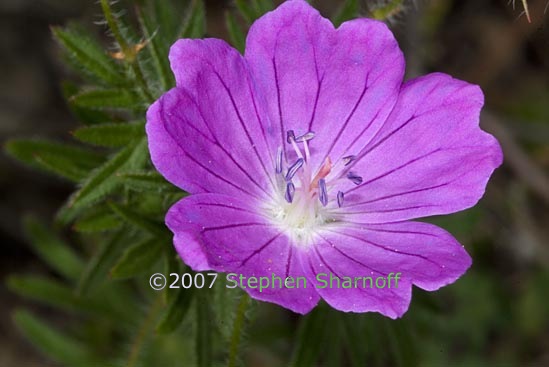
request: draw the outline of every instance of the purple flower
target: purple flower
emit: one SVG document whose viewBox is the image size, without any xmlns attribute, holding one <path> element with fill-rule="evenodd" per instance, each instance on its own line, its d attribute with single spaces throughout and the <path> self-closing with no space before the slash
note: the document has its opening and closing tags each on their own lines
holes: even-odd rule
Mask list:
<svg viewBox="0 0 549 367">
<path fill-rule="evenodd" d="M 171 207 L 165 221 L 174 234 L 175 247 L 185 263 L 197 271 L 208 270 L 240 274 L 246 277 L 303 277 L 309 281 L 306 288 L 272 287 L 264 290 L 245 288 L 253 298 L 276 303 L 301 314 L 309 312 L 321 298 L 337 310 L 360 312 L 374 311 L 396 319 L 409 307 L 412 284 L 430 292 L 457 280 L 472 263 L 463 247 L 444 229 L 410 219 L 456 212 L 471 207 L 482 197 L 491 172 L 502 163 L 502 152 L 496 140 L 477 126 L 484 96 L 478 87 L 437 72 L 403 83 L 404 58 L 392 34 L 382 22 L 366 19 L 351 20 L 336 28 L 303 0 L 289 1 L 256 21 L 250 29 L 244 57 L 220 39 L 180 40 L 172 46 L 169 58 L 178 84 L 151 106 L 146 117 L 149 146 L 154 165 L 171 183 L 193 194 Z M 314 286 L 319 273 L 341 277 L 383 277 L 400 271 L 398 287 L 321 288 Z"/>
</svg>

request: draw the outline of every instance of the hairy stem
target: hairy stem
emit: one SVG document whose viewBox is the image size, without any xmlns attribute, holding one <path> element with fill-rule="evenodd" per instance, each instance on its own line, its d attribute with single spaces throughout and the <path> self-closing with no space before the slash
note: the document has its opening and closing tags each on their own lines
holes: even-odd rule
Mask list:
<svg viewBox="0 0 549 367">
<path fill-rule="evenodd" d="M 137 334 L 131 344 L 131 347 L 126 366 L 129 367 L 134 367 L 138 361 L 141 350 L 147 337 L 153 325 L 159 311 L 162 305 L 162 297 L 158 296 L 153 303 L 150 308 L 146 316 L 141 325 Z"/>
<path fill-rule="evenodd" d="M 238 305 L 236 315 L 233 326 L 233 330 L 231 338 L 229 358 L 228 363 L 228 367 L 235 367 L 237 359 L 243 328 L 245 320 L 245 314 L 247 310 L 248 306 L 250 302 L 250 298 L 246 292 L 242 296 Z"/>
<path fill-rule="evenodd" d="M 124 56 L 125 60 L 129 63 L 132 70 L 135 75 L 136 80 L 140 87 L 144 97 L 150 103 L 154 101 L 154 97 L 150 91 L 145 79 L 137 57 L 137 52 L 126 41 L 123 35 L 114 15 L 113 14 L 108 0 L 101 0 L 101 5 L 105 18 L 110 29 Z"/>
</svg>

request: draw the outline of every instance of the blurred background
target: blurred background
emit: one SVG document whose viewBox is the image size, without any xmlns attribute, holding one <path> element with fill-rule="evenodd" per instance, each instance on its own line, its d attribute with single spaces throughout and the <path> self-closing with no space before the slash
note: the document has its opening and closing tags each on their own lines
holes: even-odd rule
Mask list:
<svg viewBox="0 0 549 367">
<path fill-rule="evenodd" d="M 415 289 L 411 309 L 403 318 L 416 326 L 411 337 L 416 340 L 415 354 L 419 365 L 492 366 L 549 366 L 549 27 L 548 0 L 529 0 L 531 22 L 526 21 L 520 1 L 515 6 L 506 0 L 418 0 L 408 4 L 405 10 L 390 15 L 389 22 L 406 56 L 408 78 L 437 70 L 481 86 L 487 99 L 480 126 L 498 138 L 504 150 L 505 162 L 495 173 L 480 204 L 474 208 L 451 216 L 429 219 L 450 231 L 462 242 L 475 260 L 470 271 L 456 283 L 433 295 Z M 62 95 L 61 81 L 75 77 L 64 67 L 50 32 L 50 25 L 64 25 L 68 20 L 79 22 L 109 44 L 103 27 L 93 23 L 100 19 L 100 7 L 95 1 L 25 0 L 0 0 L 0 140 L 4 143 L 7 138 L 42 136 L 68 142 L 78 122 L 70 112 Z M 48 271 L 30 250 L 21 228 L 21 216 L 30 212 L 48 220 L 74 189 L 72 183 L 27 169 L 5 155 L 0 155 L 0 237 L 3 253 L 0 259 L 0 279 L 12 273 L 44 273 Z M 23 299 L 8 291 L 1 280 L 0 285 L 0 366 L 46 366 L 44 360 L 18 332 L 11 319 L 11 312 L 24 304 L 60 324 L 64 322 L 63 315 Z M 253 366 L 275 366 L 282 361 L 277 355 L 291 339 L 284 337 L 295 333 L 295 318 L 287 315 L 277 320 L 279 325 L 259 317 L 249 333 L 259 336 L 256 342 L 248 342 L 247 359 Z M 225 12 L 233 8 L 231 1 L 208 0 L 206 4 L 207 35 L 228 39 L 224 18 Z M 314 4 L 326 17 L 334 14 L 344 1 L 315 0 Z M 367 15 L 379 1 L 360 0 L 360 13 Z M 117 6 L 122 9 L 131 9 L 126 1 Z M 381 321 L 372 315 L 374 326 Z M 274 333 L 271 338 L 263 335 L 268 332 Z M 270 347 L 276 342 L 283 346 Z"/>
</svg>

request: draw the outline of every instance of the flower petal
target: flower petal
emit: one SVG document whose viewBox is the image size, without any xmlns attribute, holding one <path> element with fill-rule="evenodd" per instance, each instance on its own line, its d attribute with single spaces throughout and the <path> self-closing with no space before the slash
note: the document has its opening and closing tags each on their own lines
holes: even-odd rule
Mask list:
<svg viewBox="0 0 549 367">
<path fill-rule="evenodd" d="M 197 265 L 197 270 L 211 269 L 221 272 L 232 273 L 249 277 L 265 277 L 272 281 L 274 275 L 282 281 L 275 280 L 276 285 L 263 289 L 245 287 L 244 290 L 257 299 L 275 303 L 299 313 L 308 313 L 317 303 L 320 298 L 312 287 L 291 289 L 284 286 L 284 279 L 304 277 L 304 273 L 296 259 L 300 251 L 291 245 L 288 238 L 269 223 L 267 219 L 256 212 L 253 200 L 244 201 L 223 195 L 211 194 L 198 194 L 184 199 L 175 204 L 167 214 L 166 223 L 175 235 L 176 248 L 181 256 L 189 266 Z"/>
<path fill-rule="evenodd" d="M 213 39 L 201 40 L 184 39 L 175 43 L 170 52 L 170 60 L 179 86 L 165 94 L 149 108 L 147 115 L 147 131 L 152 160 L 158 170 L 172 183 L 192 193 L 216 192 L 221 194 L 264 196 L 270 193 L 275 169 L 274 155 L 277 149 L 269 144 L 278 136 L 266 116 L 262 102 L 257 98 L 246 63 L 238 52 L 222 41 Z"/>
<path fill-rule="evenodd" d="M 412 80 L 404 85 L 397 104 L 385 124 L 350 167 L 353 171 L 362 176 L 363 182 L 359 187 L 347 182 L 345 211 L 351 220 L 354 215 L 360 215 L 362 220 L 372 223 L 381 223 L 455 212 L 473 206 L 483 196 L 489 176 L 502 162 L 502 150 L 495 138 L 480 129 L 478 125 L 480 110 L 483 104 L 483 95 L 480 88 L 443 74 L 431 74 Z"/>
<path fill-rule="evenodd" d="M 304 1 L 286 1 L 274 11 L 266 14 L 253 24 L 248 34 L 245 56 L 252 70 L 260 90 L 268 102 L 268 112 L 271 119 L 279 125 L 279 141 L 284 142 L 287 130 L 293 130 L 298 134 L 314 131 L 315 137 L 311 144 L 312 161 L 319 165 L 323 163 L 326 156 L 330 155 L 333 161 L 352 153 L 357 153 L 375 133 L 384 121 L 396 101 L 404 72 L 404 62 L 402 54 L 392 34 L 382 22 L 366 19 L 354 20 L 343 24 L 336 30 L 330 22 Z"/>
<path fill-rule="evenodd" d="M 400 317 L 408 308 L 411 296 L 411 288 L 413 284 L 423 289 L 431 291 L 453 282 L 467 270 L 471 263 L 471 258 L 459 243 L 448 233 L 442 229 L 430 224 L 418 222 L 403 222 L 387 224 L 373 224 L 324 231 L 318 244 L 309 251 L 309 277 L 322 273 L 339 277 L 372 277 L 374 286 L 367 282 L 366 287 L 360 286 L 356 288 L 344 289 L 336 287 L 317 289 L 322 298 L 335 308 L 344 311 L 364 312 L 369 311 L 379 312 L 393 318 Z M 379 288 L 375 286 L 379 277 L 384 277 L 385 281 L 379 280 Z M 399 273 L 399 280 L 395 284 L 395 276 Z M 387 279 L 392 272 L 392 283 Z"/>
</svg>

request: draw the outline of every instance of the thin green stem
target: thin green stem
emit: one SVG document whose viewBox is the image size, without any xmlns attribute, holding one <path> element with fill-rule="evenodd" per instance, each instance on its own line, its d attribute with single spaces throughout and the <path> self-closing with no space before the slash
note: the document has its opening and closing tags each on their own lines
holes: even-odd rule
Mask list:
<svg viewBox="0 0 549 367">
<path fill-rule="evenodd" d="M 124 54 L 127 54 L 129 47 L 124 38 L 113 15 L 110 7 L 109 0 L 101 0 L 101 5 L 105 18 L 110 29 L 115 39 L 120 46 L 121 49 Z"/>
<path fill-rule="evenodd" d="M 154 98 L 147 84 L 138 60 L 137 53 L 126 41 L 123 35 L 114 15 L 113 14 L 108 0 L 101 0 L 101 5 L 105 18 L 110 29 L 124 56 L 125 60 L 129 63 L 132 70 L 135 75 L 136 80 L 140 87 L 144 97 L 150 103 L 154 101 Z"/>
<path fill-rule="evenodd" d="M 229 354 L 228 367 L 235 367 L 237 360 L 242 333 L 245 321 L 245 314 L 248 308 L 250 302 L 250 298 L 246 292 L 242 296 L 238 305 L 236 314 L 233 326 L 233 331 L 231 337 L 230 350 Z"/>
<path fill-rule="evenodd" d="M 145 341 L 151 330 L 156 319 L 158 313 L 163 303 L 163 300 L 161 296 L 158 296 L 153 303 L 150 308 L 144 320 L 139 328 L 138 332 L 131 344 L 131 347 L 126 366 L 129 367 L 135 367 L 139 359 L 140 354 Z"/>
<path fill-rule="evenodd" d="M 147 102 L 151 103 L 155 100 L 150 91 L 146 82 L 142 71 L 136 56 L 136 58 L 131 64 L 132 69 L 135 75 L 136 79 L 140 86 L 144 96 L 147 100 Z"/>
<path fill-rule="evenodd" d="M 197 324 L 196 336 L 197 336 L 196 346 L 197 350 L 197 361 L 199 367 L 210 367 L 212 364 L 212 327 L 211 323 L 212 319 L 212 315 L 210 307 L 210 297 L 206 290 L 203 289 L 197 292 L 196 296 Z"/>
</svg>

